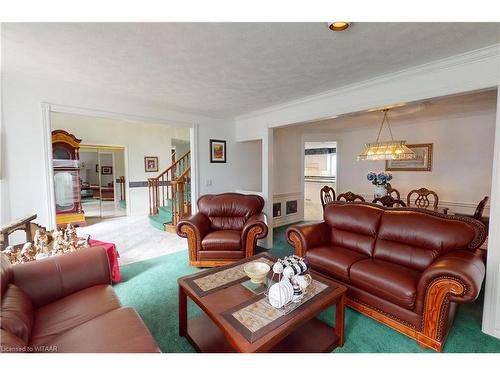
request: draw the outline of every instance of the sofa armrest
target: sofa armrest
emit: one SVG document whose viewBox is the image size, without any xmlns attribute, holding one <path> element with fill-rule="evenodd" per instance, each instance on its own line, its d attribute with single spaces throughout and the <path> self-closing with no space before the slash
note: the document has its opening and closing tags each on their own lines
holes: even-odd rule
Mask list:
<svg viewBox="0 0 500 375">
<path fill-rule="evenodd" d="M 295 249 L 295 254 L 302 257 L 308 250 L 312 248 L 329 244 L 331 240 L 331 229 L 325 221 L 311 224 L 295 225 L 287 229 L 286 236 L 288 241 Z"/>
<path fill-rule="evenodd" d="M 451 302 L 465 303 L 475 300 L 479 294 L 485 274 L 485 263 L 477 252 L 463 250 L 449 253 L 435 260 L 421 275 L 417 289 L 416 313 L 423 315 L 421 331 L 423 335 L 421 339 L 425 339 L 430 347 L 443 341 L 447 331 L 449 311 Z"/>
<path fill-rule="evenodd" d="M 177 224 L 176 231 L 179 236 L 188 239 L 188 244 L 190 256 L 190 260 L 193 261 L 197 259 L 197 252 L 201 250 L 201 242 L 204 237 L 209 233 L 210 229 L 210 221 L 208 217 L 204 214 L 199 212 L 187 219 L 182 220 Z"/>
<path fill-rule="evenodd" d="M 250 217 L 245 224 L 242 230 L 241 238 L 245 253 L 247 258 L 254 255 L 257 239 L 261 239 L 266 237 L 268 233 L 267 216 L 263 213 L 259 213 L 251 216 Z"/>
<path fill-rule="evenodd" d="M 13 278 L 13 282 L 29 295 L 35 308 L 42 306 L 62 298 L 68 295 L 93 286 L 101 284 L 111 284 L 111 275 L 109 262 L 107 254 L 104 248 L 100 247 L 83 249 L 73 253 L 58 255 L 35 261 L 21 264 L 12 265 Z"/>
</svg>

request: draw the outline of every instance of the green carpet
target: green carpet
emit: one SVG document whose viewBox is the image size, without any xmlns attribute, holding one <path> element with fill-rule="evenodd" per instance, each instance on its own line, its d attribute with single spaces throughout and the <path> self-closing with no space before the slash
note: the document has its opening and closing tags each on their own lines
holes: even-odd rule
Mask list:
<svg viewBox="0 0 500 375">
<path fill-rule="evenodd" d="M 199 269 L 188 266 L 188 251 L 183 251 L 124 266 L 121 269 L 123 281 L 114 287 L 123 305 L 134 307 L 139 313 L 154 336 L 163 352 L 195 352 L 187 340 L 178 336 L 178 321 L 177 278 L 199 271 Z M 411 353 L 434 352 L 420 348 L 416 342 L 397 332 L 348 308 L 345 315 L 345 345 L 334 352 L 349 353 Z M 482 302 L 482 294 L 475 302 L 460 307 L 444 348 L 443 352 L 500 352 L 500 340 L 481 333 Z M 274 244 L 270 252 L 279 257 L 292 253 L 292 247 L 287 244 L 284 234 L 286 227 L 274 228 Z M 320 319 L 333 326 L 335 309 L 329 308 L 319 315 Z M 188 309 L 190 317 L 201 311 L 191 302 Z"/>
</svg>

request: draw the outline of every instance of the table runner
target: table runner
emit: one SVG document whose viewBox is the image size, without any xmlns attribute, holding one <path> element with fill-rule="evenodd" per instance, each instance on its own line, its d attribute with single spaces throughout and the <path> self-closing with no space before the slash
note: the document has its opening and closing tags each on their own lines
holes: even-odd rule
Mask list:
<svg viewBox="0 0 500 375">
<path fill-rule="evenodd" d="M 329 286 L 317 280 L 313 280 L 313 283 L 305 294 L 300 302 L 288 304 L 286 308 L 277 309 L 272 306 L 265 295 L 258 296 L 230 309 L 221 315 L 242 334 L 249 342 L 253 342 L 270 332 L 295 316 L 304 307 L 307 302 L 311 302 L 316 299 L 335 288 L 334 286 Z"/>
<path fill-rule="evenodd" d="M 89 240 L 90 246 L 95 247 L 103 247 L 106 251 L 110 264 L 111 277 L 113 282 L 117 283 L 121 281 L 121 277 L 118 260 L 119 254 L 116 248 L 115 244 L 97 240 L 91 239 Z"/>
</svg>

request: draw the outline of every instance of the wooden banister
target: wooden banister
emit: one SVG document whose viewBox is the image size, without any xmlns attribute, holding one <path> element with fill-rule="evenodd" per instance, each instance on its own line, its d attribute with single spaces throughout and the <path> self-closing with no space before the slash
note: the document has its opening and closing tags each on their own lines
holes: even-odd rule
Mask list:
<svg viewBox="0 0 500 375">
<path fill-rule="evenodd" d="M 182 206 L 176 207 L 178 200 L 177 194 L 179 181 L 184 185 L 188 174 L 190 182 L 190 172 L 186 173 L 189 168 L 190 171 L 190 151 L 188 151 L 173 163 L 156 177 L 148 179 L 148 187 L 149 211 L 150 215 L 157 215 L 159 212 L 159 208 L 167 205 L 168 201 L 172 201 L 172 214 L 173 222 L 177 218 L 174 214 L 174 210 L 177 210 Z"/>
</svg>

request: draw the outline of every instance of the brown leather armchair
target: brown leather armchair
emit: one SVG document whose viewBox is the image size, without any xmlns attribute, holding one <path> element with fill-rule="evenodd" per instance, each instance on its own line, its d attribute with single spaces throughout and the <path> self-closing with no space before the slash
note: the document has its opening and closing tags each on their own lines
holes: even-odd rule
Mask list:
<svg viewBox="0 0 500 375">
<path fill-rule="evenodd" d="M 416 340 L 420 345 L 441 351 L 459 304 L 474 301 L 479 294 L 485 273 L 485 264 L 478 249 L 485 239 L 486 227 L 475 219 L 445 215 L 424 209 L 412 208 L 390 208 L 368 203 L 333 202 L 325 207 L 324 220 L 318 223 L 293 226 L 287 230 L 287 241 L 294 246 L 296 255 L 305 257 L 312 269 L 348 287 L 347 305 L 356 310 Z"/>
<path fill-rule="evenodd" d="M 227 264 L 254 255 L 257 239 L 266 238 L 268 231 L 266 214 L 262 213 L 264 202 L 262 197 L 255 195 L 247 195 L 236 193 L 226 193 L 215 195 L 206 195 L 198 198 L 198 213 L 191 217 L 180 221 L 177 226 L 177 234 L 188 239 L 190 265 L 197 267 L 213 267 Z"/>
<path fill-rule="evenodd" d="M 104 248 L 91 248 L 72 253 L 54 256 L 44 259 L 22 264 L 11 265 L 6 255 L 1 253 L 1 312 L 0 351 L 17 353 L 22 352 L 79 352 L 83 353 L 106 352 L 159 352 L 160 350 L 145 324 L 133 308 L 122 307 L 111 285 L 111 277 L 108 259 Z"/>
</svg>

